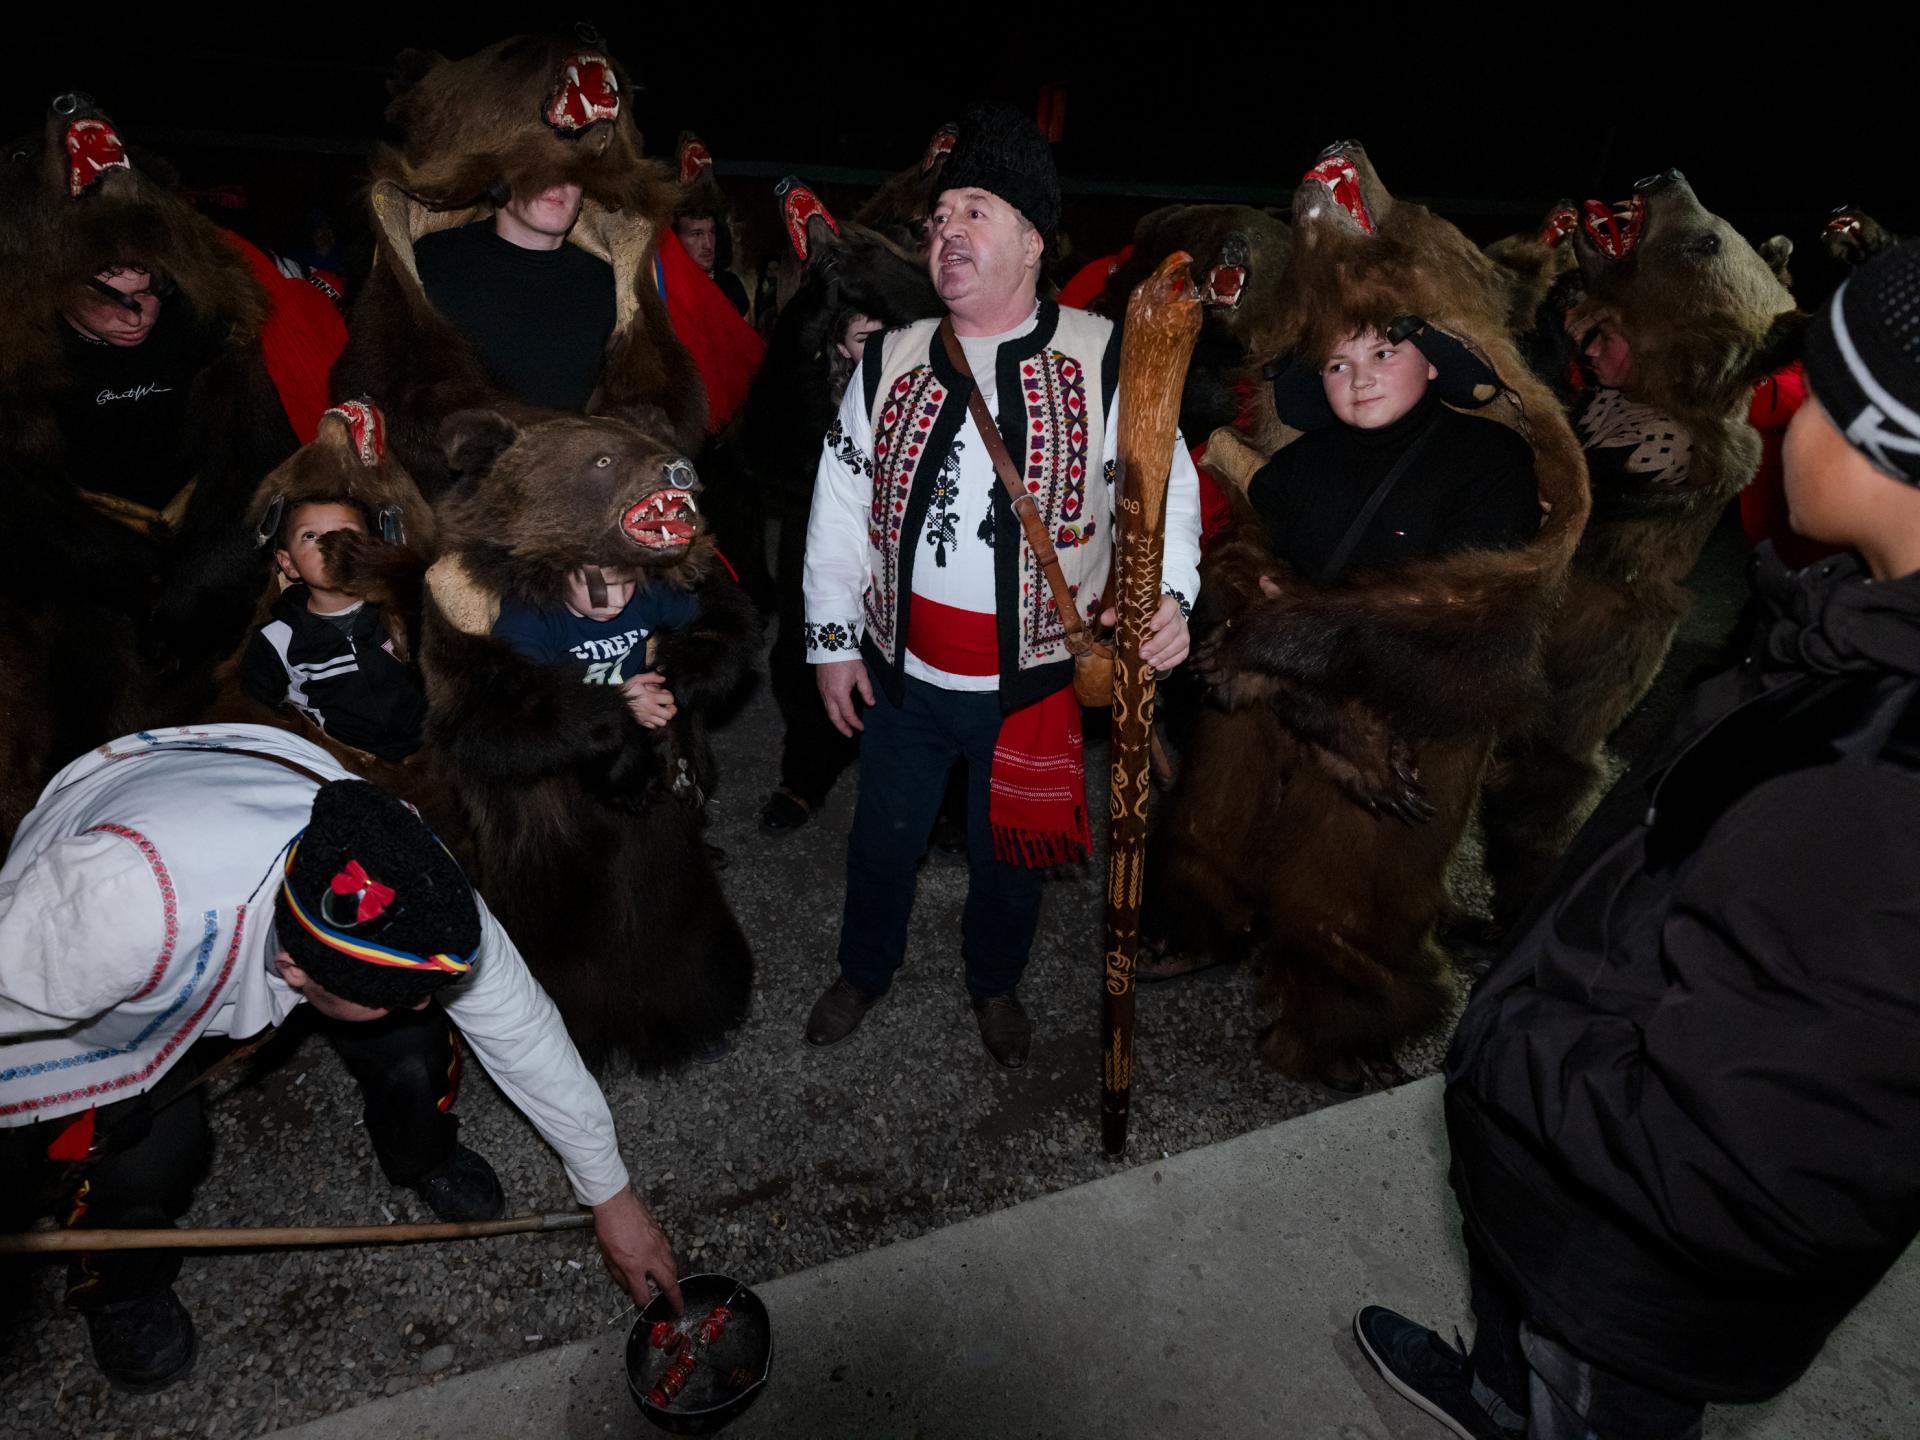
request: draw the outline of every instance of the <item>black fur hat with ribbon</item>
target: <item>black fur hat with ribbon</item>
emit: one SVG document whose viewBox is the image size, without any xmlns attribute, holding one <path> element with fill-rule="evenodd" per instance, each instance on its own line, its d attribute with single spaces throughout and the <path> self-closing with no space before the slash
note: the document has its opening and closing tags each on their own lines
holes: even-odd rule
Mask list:
<svg viewBox="0 0 1920 1440">
<path fill-rule="evenodd" d="M 1393 320 L 1382 334 L 1391 345 L 1412 343 L 1438 372 L 1432 385 L 1443 402 L 1458 409 L 1475 409 L 1490 403 L 1502 388 L 1491 366 L 1458 338 L 1414 315 L 1402 315 Z M 1326 398 L 1320 365 L 1284 355 L 1267 366 L 1266 372 L 1273 383 L 1275 409 L 1282 422 L 1299 431 L 1316 430 L 1335 424 L 1337 420 Z"/>
<path fill-rule="evenodd" d="M 977 189 L 991 193 L 1020 211 L 1049 244 L 1053 241 L 1060 217 L 1060 187 L 1051 145 L 1034 122 L 1023 113 L 1002 102 L 981 101 L 968 107 L 959 125 L 959 133 L 941 171 L 939 182 L 942 191 Z"/>
<path fill-rule="evenodd" d="M 318 790 L 308 826 L 291 844 L 275 909 L 279 942 L 301 969 L 331 993 L 361 1006 L 405 1008 L 467 974 L 474 964 L 481 931 L 477 900 L 460 866 L 418 815 L 400 799 L 366 781 L 335 781 Z"/>
</svg>

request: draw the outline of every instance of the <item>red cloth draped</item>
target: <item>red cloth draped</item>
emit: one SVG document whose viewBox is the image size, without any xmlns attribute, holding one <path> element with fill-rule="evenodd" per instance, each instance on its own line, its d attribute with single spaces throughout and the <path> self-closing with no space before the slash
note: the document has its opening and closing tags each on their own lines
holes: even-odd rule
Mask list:
<svg viewBox="0 0 1920 1440">
<path fill-rule="evenodd" d="M 767 349 L 761 336 L 742 318 L 711 277 L 696 264 L 670 227 L 661 230 L 658 248 L 659 277 L 672 329 L 693 359 L 707 390 L 710 433 L 721 430 L 743 403 Z"/>
<path fill-rule="evenodd" d="M 283 275 L 265 253 L 233 232 L 222 232 L 246 260 L 269 296 L 269 308 L 259 337 L 264 361 L 293 432 L 301 446 L 314 440 L 320 417 L 330 404 L 328 374 L 348 338 L 345 323 L 333 302 L 310 282 Z"/>
<path fill-rule="evenodd" d="M 1078 702 L 1070 685 L 1003 718 L 991 764 L 989 817 L 996 857 L 1003 862 L 1038 868 L 1086 859 L 1091 849 L 1086 805 L 1082 723 Z M 949 674 L 974 676 L 998 674 L 998 629 L 994 613 L 968 611 L 915 596 L 911 603 L 907 649 L 924 663 Z"/>
</svg>

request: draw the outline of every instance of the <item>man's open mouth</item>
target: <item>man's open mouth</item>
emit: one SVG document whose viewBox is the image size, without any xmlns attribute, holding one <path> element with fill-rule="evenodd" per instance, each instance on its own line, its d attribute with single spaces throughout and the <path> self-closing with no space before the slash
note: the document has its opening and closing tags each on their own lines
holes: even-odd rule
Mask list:
<svg viewBox="0 0 1920 1440">
<path fill-rule="evenodd" d="M 599 122 L 617 120 L 620 112 L 619 84 L 610 62 L 598 52 L 582 51 L 571 55 L 561 67 L 558 82 L 549 97 L 544 112 L 545 122 L 558 131 L 578 134 Z"/>
<path fill-rule="evenodd" d="M 1341 148 L 1337 148 L 1325 155 L 1303 176 L 1303 183 L 1316 183 L 1323 187 L 1331 201 L 1346 210 L 1364 232 L 1371 235 L 1376 230 L 1364 197 L 1357 168 Z"/>
<path fill-rule="evenodd" d="M 66 127 L 65 146 L 69 156 L 70 197 L 78 198 L 110 171 L 131 169 L 122 141 L 112 123 L 100 118 L 75 119 Z"/>
<path fill-rule="evenodd" d="M 630 540 L 648 549 L 662 550 L 686 547 L 694 539 L 698 523 L 698 511 L 693 495 L 684 489 L 670 487 L 653 491 L 626 511 L 621 520 L 622 530 Z"/>
<path fill-rule="evenodd" d="M 783 219 L 789 239 L 798 257 L 804 262 L 809 258 L 808 222 L 815 216 L 819 216 L 836 236 L 840 233 L 840 228 L 832 215 L 814 193 L 795 177 L 787 177 L 775 190 L 781 201 Z"/>
<path fill-rule="evenodd" d="M 1646 203 L 1644 197 L 1636 193 L 1630 199 L 1610 203 L 1589 199 L 1583 204 L 1581 227 L 1590 242 L 1607 258 L 1618 261 L 1630 255 L 1639 242 L 1646 222 Z"/>
</svg>

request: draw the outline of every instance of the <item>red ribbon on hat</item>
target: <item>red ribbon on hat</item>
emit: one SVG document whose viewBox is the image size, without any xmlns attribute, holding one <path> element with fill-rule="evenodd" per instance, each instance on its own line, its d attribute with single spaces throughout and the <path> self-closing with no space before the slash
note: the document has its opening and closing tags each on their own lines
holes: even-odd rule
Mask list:
<svg viewBox="0 0 1920 1440">
<path fill-rule="evenodd" d="M 359 898 L 355 923 L 364 923 L 380 915 L 396 896 L 393 889 L 370 878 L 358 860 L 349 860 L 344 870 L 331 879 L 331 888 L 334 893 L 344 896 L 358 894 Z"/>
</svg>

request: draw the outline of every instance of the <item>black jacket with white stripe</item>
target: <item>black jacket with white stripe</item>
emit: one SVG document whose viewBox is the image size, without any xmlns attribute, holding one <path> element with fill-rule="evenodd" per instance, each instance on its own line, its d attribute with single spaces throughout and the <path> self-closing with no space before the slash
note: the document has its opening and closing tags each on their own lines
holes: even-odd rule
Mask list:
<svg viewBox="0 0 1920 1440">
<path fill-rule="evenodd" d="M 335 740 L 387 760 L 400 760 L 420 749 L 426 712 L 425 697 L 416 675 L 390 651 L 385 614 L 379 606 L 365 602 L 332 618 L 308 610 L 308 587 L 293 583 L 276 600 L 270 620 L 253 633 L 241 660 L 240 677 L 247 693 L 267 706 L 291 705 Z"/>
</svg>

